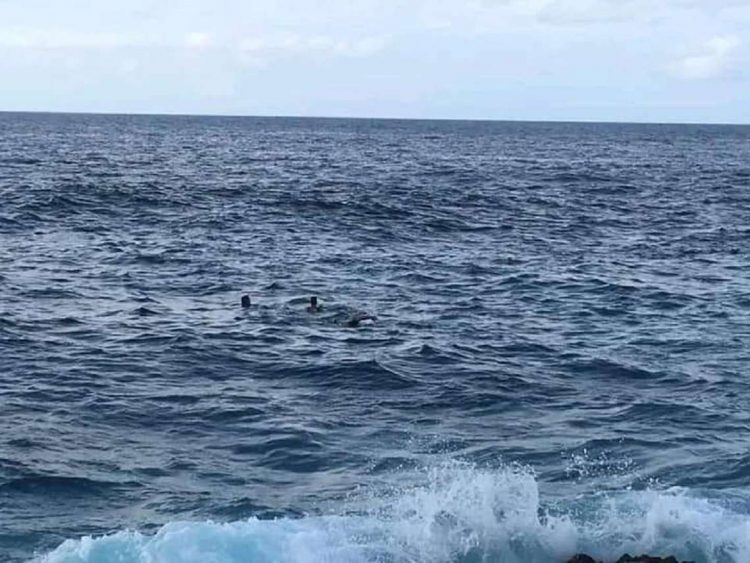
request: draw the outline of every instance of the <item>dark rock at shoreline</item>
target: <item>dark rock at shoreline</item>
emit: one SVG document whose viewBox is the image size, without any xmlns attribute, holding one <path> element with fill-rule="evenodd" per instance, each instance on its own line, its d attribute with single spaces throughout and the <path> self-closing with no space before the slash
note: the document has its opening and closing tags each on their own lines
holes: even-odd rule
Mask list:
<svg viewBox="0 0 750 563">
<path fill-rule="evenodd" d="M 587 555 L 583 554 L 577 554 L 568 561 L 567 563 L 598 563 L 594 559 Z"/>
<path fill-rule="evenodd" d="M 681 563 L 673 556 L 663 557 L 659 557 L 644 555 L 634 557 L 627 554 L 625 554 L 616 561 L 616 563 Z M 569 559 L 567 563 L 601 563 L 586 554 L 578 554 Z M 682 562 L 685 563 L 693 563 L 691 562 Z"/>
<path fill-rule="evenodd" d="M 644 555 L 633 557 L 628 554 L 624 554 L 620 559 L 618 559 L 616 563 L 680 563 L 674 556 L 664 557 L 656 557 Z M 690 562 L 682 562 L 685 563 L 692 563 Z"/>
</svg>

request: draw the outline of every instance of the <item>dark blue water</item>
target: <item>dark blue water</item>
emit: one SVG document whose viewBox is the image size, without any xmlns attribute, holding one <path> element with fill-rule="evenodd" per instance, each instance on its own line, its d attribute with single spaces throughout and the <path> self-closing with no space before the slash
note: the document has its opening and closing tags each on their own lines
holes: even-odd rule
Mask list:
<svg viewBox="0 0 750 563">
<path fill-rule="evenodd" d="M 0 114 L 0 561 L 57 563 L 422 562 L 556 562 L 580 550 L 611 560 L 625 551 L 670 553 L 702 562 L 750 562 L 750 127 Z M 353 330 L 339 323 L 357 309 L 377 315 L 377 322 Z M 315 293 L 326 308 L 317 316 L 305 313 L 306 300 Z M 254 300 L 248 311 L 238 305 L 244 292 Z"/>
</svg>

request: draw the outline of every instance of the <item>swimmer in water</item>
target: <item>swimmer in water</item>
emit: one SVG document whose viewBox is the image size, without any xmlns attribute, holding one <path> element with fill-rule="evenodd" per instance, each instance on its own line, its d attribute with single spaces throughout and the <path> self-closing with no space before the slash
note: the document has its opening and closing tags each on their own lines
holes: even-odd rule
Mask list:
<svg viewBox="0 0 750 563">
<path fill-rule="evenodd" d="M 377 317 L 369 314 L 370 313 L 360 311 L 352 315 L 348 320 L 343 322 L 342 325 L 346 327 L 353 328 L 358 328 L 362 322 L 373 322 L 377 320 Z"/>
<path fill-rule="evenodd" d="M 316 313 L 321 312 L 323 308 L 322 305 L 319 305 L 317 296 L 314 296 L 310 297 L 310 304 L 307 308 L 307 312 L 312 313 Z"/>
<path fill-rule="evenodd" d="M 241 298 L 241 306 L 244 308 L 249 308 L 251 305 L 251 301 L 249 296 L 244 294 Z"/>
</svg>

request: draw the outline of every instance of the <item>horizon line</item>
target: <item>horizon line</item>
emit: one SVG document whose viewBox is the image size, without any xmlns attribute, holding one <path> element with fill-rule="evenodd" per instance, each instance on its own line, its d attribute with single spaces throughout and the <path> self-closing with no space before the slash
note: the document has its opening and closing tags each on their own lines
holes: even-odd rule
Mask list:
<svg viewBox="0 0 750 563">
<path fill-rule="evenodd" d="M 19 110 L 0 110 L 0 114 L 68 115 L 92 116 L 143 117 L 193 117 L 216 118 L 255 119 L 295 119 L 393 121 L 425 121 L 448 122 L 503 123 L 542 123 L 565 124 L 598 124 L 621 125 L 683 125 L 694 126 L 698 125 L 713 126 L 748 127 L 750 122 L 707 122 L 661 121 L 632 121 L 572 119 L 512 119 L 490 118 L 460 118 L 438 117 L 392 117 L 316 115 L 270 114 L 200 113 L 168 113 L 146 112 L 92 111 Z"/>
</svg>

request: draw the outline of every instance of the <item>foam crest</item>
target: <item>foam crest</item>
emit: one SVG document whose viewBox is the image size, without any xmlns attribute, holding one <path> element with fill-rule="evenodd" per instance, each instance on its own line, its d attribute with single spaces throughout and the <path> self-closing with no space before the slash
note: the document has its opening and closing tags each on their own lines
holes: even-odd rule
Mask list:
<svg viewBox="0 0 750 563">
<path fill-rule="evenodd" d="M 686 489 L 672 489 L 667 491 L 645 491 L 624 493 L 589 502 L 591 508 L 588 520 L 579 524 L 583 542 L 595 553 L 611 558 L 613 549 L 620 552 L 654 552 L 674 554 L 683 559 L 711 563 L 729 563 L 750 561 L 750 514 L 734 512 L 718 501 L 695 497 Z"/>
<path fill-rule="evenodd" d="M 127 530 L 104 537 L 69 540 L 51 553 L 36 560 L 40 563 L 235 563 L 290 562 L 294 563 L 451 562 L 554 563 L 582 550 L 606 561 L 615 559 L 625 552 L 670 554 L 699 563 L 737 563 L 750 560 L 750 516 L 724 508 L 718 502 L 693 497 L 685 490 L 626 492 L 615 494 L 598 494 L 547 508 L 541 503 L 538 484 L 531 472 L 520 468 L 480 469 L 466 464 L 452 463 L 429 469 L 421 475 L 421 483 L 372 492 L 357 501 L 361 507 L 355 514 L 320 516 L 297 519 L 251 520 L 228 523 L 200 522 L 177 522 L 168 524 L 151 536 Z M 410 481 L 415 475 L 403 475 L 403 481 Z"/>
<path fill-rule="evenodd" d="M 481 557 L 492 554 L 503 557 L 508 561 L 525 561 L 539 553 L 552 553 L 561 556 L 575 548 L 575 527 L 566 517 L 540 516 L 540 502 L 537 482 L 529 471 L 519 468 L 504 468 L 500 470 L 480 470 L 469 465 L 454 462 L 429 469 L 427 473 L 427 484 L 399 491 L 388 505 L 379 511 L 378 522 L 391 524 L 388 533 L 392 543 L 398 546 L 397 552 L 407 560 L 420 561 L 453 561 L 468 557 Z"/>
</svg>

